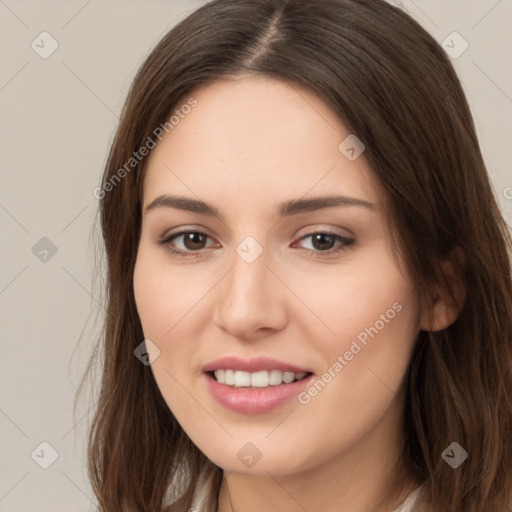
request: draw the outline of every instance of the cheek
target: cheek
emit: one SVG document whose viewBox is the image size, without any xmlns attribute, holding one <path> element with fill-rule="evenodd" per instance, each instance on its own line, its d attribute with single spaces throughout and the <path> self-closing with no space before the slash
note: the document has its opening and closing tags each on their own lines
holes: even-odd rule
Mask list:
<svg viewBox="0 0 512 512">
<path fill-rule="evenodd" d="M 341 428 L 349 435 L 365 431 L 381 417 L 391 405 L 399 390 L 407 370 L 420 324 L 419 306 L 414 288 L 400 273 L 391 260 L 381 257 L 378 265 L 369 266 L 364 271 L 341 275 L 329 285 L 324 296 L 319 299 L 314 307 L 323 312 L 323 317 L 333 333 L 329 336 L 315 336 L 315 349 L 323 353 L 324 367 L 315 382 L 299 397 L 310 417 L 322 418 L 318 421 L 343 420 L 344 424 Z"/>
<path fill-rule="evenodd" d="M 406 277 L 401 274 L 394 261 L 383 246 L 379 246 L 357 253 L 348 253 L 345 259 L 336 267 L 328 266 L 313 271 L 307 268 L 287 270 L 283 269 L 284 281 L 292 284 L 293 290 L 307 308 L 302 308 L 302 313 L 298 315 L 298 309 L 291 314 L 290 322 L 299 323 L 301 331 L 308 334 L 305 338 L 313 341 L 312 347 L 328 357 L 332 363 L 332 357 L 349 349 L 353 340 L 357 339 L 363 345 L 373 339 L 385 340 L 372 353 L 382 355 L 382 351 L 411 345 L 419 328 L 419 308 L 414 287 Z"/>
<path fill-rule="evenodd" d="M 320 312 L 323 325 L 329 327 L 311 328 L 307 318 L 301 321 L 301 329 L 309 334 L 312 351 L 320 354 L 323 365 L 314 386 L 307 389 L 301 400 L 310 417 L 320 418 L 324 421 L 345 418 L 348 410 L 356 431 L 362 431 L 386 411 L 403 382 L 420 325 L 419 307 L 414 288 L 396 267 L 392 258 L 388 258 L 382 250 L 366 261 L 362 259 L 345 271 L 340 266 L 340 272 L 332 273 L 330 280 L 306 277 L 301 284 L 303 294 L 309 289 L 318 291 L 308 296 L 308 304 L 312 310 Z"/>
<path fill-rule="evenodd" d="M 400 394 L 419 326 L 419 314 L 414 291 L 403 279 L 394 267 L 384 265 L 379 272 L 344 277 L 330 286 L 326 295 L 318 298 L 315 307 L 322 312 L 322 317 L 335 334 L 318 336 L 311 331 L 312 349 L 321 354 L 324 364 L 316 378 L 299 397 L 300 407 L 294 414 L 295 423 L 303 430 L 302 437 L 322 431 L 323 439 L 311 437 L 310 452 L 314 454 L 308 464 L 319 463 L 335 451 L 341 453 L 353 447 L 379 424 L 387 432 L 395 429 L 403 407 Z M 286 435 L 293 435 L 283 431 L 282 444 L 287 443 Z M 290 463 L 301 464 L 300 460 L 289 458 Z M 325 430 L 325 425 L 336 426 L 331 430 Z"/>
<path fill-rule="evenodd" d="M 134 272 L 133 282 L 136 305 L 145 338 L 151 340 L 160 350 L 159 356 L 150 366 L 164 398 L 172 410 L 179 407 L 176 401 L 187 402 L 190 398 L 180 387 L 179 382 L 190 388 L 190 380 L 198 376 L 200 372 L 195 365 L 191 374 L 192 361 L 197 353 L 200 343 L 200 338 L 197 334 L 206 329 L 205 316 L 199 314 L 204 297 L 211 285 L 206 285 L 204 277 L 200 272 L 193 272 L 190 265 L 181 266 L 169 264 L 169 259 L 165 251 L 156 250 L 147 242 L 140 245 Z"/>
<path fill-rule="evenodd" d="M 143 250 L 140 250 L 135 267 L 133 281 L 135 301 L 137 309 L 144 333 L 145 337 L 150 339 L 157 338 L 161 338 L 163 323 L 166 307 L 166 301 L 171 300 L 168 293 L 163 294 L 163 288 L 161 282 L 161 274 L 155 266 L 151 265 L 150 259 L 145 257 Z"/>
<path fill-rule="evenodd" d="M 190 410 L 190 398 L 180 386 L 180 382 L 185 382 L 184 373 L 189 369 L 188 364 L 195 349 L 193 341 L 187 336 L 187 343 L 176 342 L 177 338 L 182 340 L 186 337 L 183 329 L 193 314 L 193 307 L 190 290 L 199 289 L 193 285 L 186 288 L 180 268 L 173 269 L 157 251 L 142 244 L 139 249 L 133 276 L 134 296 L 145 339 L 150 339 L 160 350 L 159 356 L 152 362 L 151 369 L 162 395 L 168 406 L 173 412 L 185 410 Z"/>
<path fill-rule="evenodd" d="M 195 302 L 199 301 L 201 289 L 186 277 L 180 267 L 169 265 L 164 251 L 156 251 L 146 243 L 142 243 L 139 250 L 135 267 L 133 281 L 135 301 L 145 336 L 149 338 L 153 337 L 161 341 L 167 338 L 172 338 L 172 333 L 176 325 L 187 315 L 187 311 L 193 314 L 192 309 Z"/>
<path fill-rule="evenodd" d="M 339 336 L 336 346 L 330 345 L 331 362 L 334 356 L 342 355 L 347 364 L 346 373 L 350 374 L 351 386 L 361 382 L 361 394 L 373 383 L 376 386 L 384 385 L 396 391 L 406 370 L 414 343 L 419 329 L 420 315 L 415 291 L 409 282 L 405 280 L 392 261 L 381 258 L 373 271 L 369 269 L 356 275 L 347 276 L 344 280 L 343 307 L 338 309 L 336 316 L 335 329 Z"/>
</svg>

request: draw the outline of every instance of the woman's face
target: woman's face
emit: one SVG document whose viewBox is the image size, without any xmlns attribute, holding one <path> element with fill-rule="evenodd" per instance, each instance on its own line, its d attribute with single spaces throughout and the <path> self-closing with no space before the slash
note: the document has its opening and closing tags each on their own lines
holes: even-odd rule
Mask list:
<svg viewBox="0 0 512 512">
<path fill-rule="evenodd" d="M 396 266 L 384 220 L 379 189 L 358 143 L 326 104 L 305 89 L 266 78 L 245 76 L 239 79 L 218 81 L 193 93 L 197 106 L 181 110 L 178 122 L 150 153 L 144 182 L 143 225 L 134 276 L 135 298 L 145 337 L 161 351 L 151 367 L 163 397 L 181 426 L 202 452 L 221 468 L 239 473 L 284 475 L 309 470 L 340 456 L 356 462 L 362 453 L 373 456 L 400 440 L 404 377 L 420 325 L 418 301 L 410 279 Z"/>
</svg>

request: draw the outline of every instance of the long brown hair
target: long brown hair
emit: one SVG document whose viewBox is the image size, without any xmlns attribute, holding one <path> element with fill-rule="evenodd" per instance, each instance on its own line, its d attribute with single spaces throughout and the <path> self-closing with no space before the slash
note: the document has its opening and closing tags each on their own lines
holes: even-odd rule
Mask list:
<svg viewBox="0 0 512 512">
<path fill-rule="evenodd" d="M 425 510 L 452 512 L 505 512 L 512 498 L 512 320 L 511 237 L 497 204 L 481 153 L 470 110 L 453 66 L 438 43 L 410 16 L 381 0 L 211 0 L 174 27 L 151 52 L 133 81 L 107 161 L 100 194 L 100 219 L 107 261 L 106 315 L 101 345 L 103 371 L 97 408 L 90 432 L 88 458 L 91 483 L 102 511 L 160 511 L 167 502 L 180 498 L 180 510 L 187 511 L 200 469 L 210 462 L 191 442 L 163 400 L 149 366 L 142 365 L 133 353 L 144 337 L 135 305 L 132 281 L 141 227 L 141 206 L 145 159 L 131 162 L 132 154 L 147 143 L 197 87 L 240 73 L 258 74 L 306 87 L 329 105 L 341 120 L 366 145 L 365 155 L 387 200 L 387 214 L 397 252 L 404 260 L 422 298 L 427 297 L 434 287 L 450 287 L 442 262 L 457 253 L 460 274 L 467 296 L 457 320 L 442 332 L 419 332 L 407 377 L 404 461 L 411 475 L 426 485 Z M 442 458 L 443 451 L 455 440 L 470 454 L 467 460 L 454 470 Z"/>
</svg>

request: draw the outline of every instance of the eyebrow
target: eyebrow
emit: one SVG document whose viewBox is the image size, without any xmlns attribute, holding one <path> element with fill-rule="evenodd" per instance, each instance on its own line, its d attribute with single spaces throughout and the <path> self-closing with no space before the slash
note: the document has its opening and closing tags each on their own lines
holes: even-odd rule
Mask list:
<svg viewBox="0 0 512 512">
<path fill-rule="evenodd" d="M 331 195 L 332 196 L 315 197 L 304 199 L 297 199 L 289 200 L 278 205 L 278 214 L 279 218 L 288 217 L 299 213 L 315 211 L 326 208 L 344 206 L 351 206 L 362 207 L 373 211 L 377 210 L 375 204 L 362 199 L 347 196 Z M 180 196 L 161 195 L 156 198 L 148 205 L 144 208 L 144 213 L 159 208 L 171 208 L 195 213 L 211 217 L 217 217 L 223 222 L 223 217 L 217 208 L 201 200 Z"/>
</svg>

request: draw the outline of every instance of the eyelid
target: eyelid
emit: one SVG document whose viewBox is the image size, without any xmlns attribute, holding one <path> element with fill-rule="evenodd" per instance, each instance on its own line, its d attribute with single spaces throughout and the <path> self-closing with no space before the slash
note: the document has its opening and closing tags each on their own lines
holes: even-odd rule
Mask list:
<svg viewBox="0 0 512 512">
<path fill-rule="evenodd" d="M 336 227 L 326 224 L 317 223 L 305 227 L 300 230 L 298 235 L 295 235 L 299 238 L 301 238 L 305 235 L 309 235 L 317 233 L 324 233 L 339 236 L 347 239 L 356 237 L 355 233 L 347 228 L 338 226 Z M 348 234 L 345 235 L 339 231 L 344 231 Z"/>
<path fill-rule="evenodd" d="M 185 225 L 186 226 L 181 226 L 174 231 L 172 229 L 167 231 L 161 236 L 160 240 L 163 241 L 167 240 L 175 236 L 183 234 L 192 233 L 200 233 L 205 235 L 210 238 L 214 239 L 215 237 L 211 235 L 208 229 L 200 225 L 193 225 L 189 226 Z"/>
</svg>

